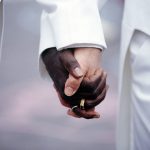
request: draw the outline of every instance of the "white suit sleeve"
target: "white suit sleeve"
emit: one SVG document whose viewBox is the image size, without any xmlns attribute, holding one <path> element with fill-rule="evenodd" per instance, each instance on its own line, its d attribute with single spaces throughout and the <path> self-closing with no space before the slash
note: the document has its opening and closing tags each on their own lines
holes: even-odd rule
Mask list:
<svg viewBox="0 0 150 150">
<path fill-rule="evenodd" d="M 103 30 L 101 22 L 97 0 L 36 0 L 40 3 L 41 3 L 44 9 L 41 21 L 41 31 L 40 50 L 40 54 L 46 49 L 52 47 L 56 47 L 58 51 L 66 48 L 83 47 L 94 47 L 102 49 L 106 48 L 106 45 L 104 37 Z"/>
<path fill-rule="evenodd" d="M 48 16 L 44 18 L 48 21 L 49 27 L 47 24 L 46 28 L 45 25 L 41 26 L 41 32 L 46 32 L 45 33 L 41 33 L 41 44 L 40 42 L 41 48 L 39 48 L 44 50 L 44 49 L 51 44 L 53 44 L 50 46 L 55 46 L 59 50 L 70 47 L 90 46 L 95 47 L 106 48 L 106 45 L 103 32 L 100 15 L 99 16 L 99 11 L 98 7 L 97 0 L 36 0 L 39 2 L 44 5 L 45 10 L 45 14 Z M 53 36 L 53 41 L 51 42 L 52 38 L 48 36 Z M 46 34 L 50 39 L 46 39 Z M 42 21 L 46 22 L 43 18 Z M 50 42 L 50 43 L 46 43 L 46 42 Z M 44 27 L 45 29 L 43 30 Z"/>
</svg>

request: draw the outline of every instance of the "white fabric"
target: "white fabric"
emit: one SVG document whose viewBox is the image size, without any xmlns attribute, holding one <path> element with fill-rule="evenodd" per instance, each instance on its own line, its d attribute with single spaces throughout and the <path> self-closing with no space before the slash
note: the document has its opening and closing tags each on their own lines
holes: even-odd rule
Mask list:
<svg viewBox="0 0 150 150">
<path fill-rule="evenodd" d="M 149 78 L 150 74 L 150 58 L 149 60 L 150 52 L 150 36 L 140 31 L 136 30 L 133 34 L 132 38 L 131 38 L 127 53 L 125 59 L 123 71 L 122 84 L 120 92 L 120 100 L 118 116 L 118 123 L 117 146 L 117 150 L 148 150 L 150 149 L 150 145 L 149 141 L 150 137 L 150 126 L 149 128 L 150 118 L 149 120 L 150 113 L 149 109 L 150 105 L 150 97 L 149 90 L 150 82 Z M 128 27 L 123 29 L 125 29 L 129 31 Z"/>
<path fill-rule="evenodd" d="M 100 18 L 98 5 L 97 0 L 84 0 L 86 1 L 76 0 L 36 0 L 39 2 L 43 5 L 44 11 L 42 17 L 42 22 L 44 22 L 41 27 L 41 36 L 40 49 L 40 53 L 47 48 L 51 47 L 55 47 L 59 50 L 61 50 L 65 48 L 76 47 L 80 47 L 80 45 L 89 46 L 98 47 L 101 49 L 106 48 L 106 43 L 105 43 L 103 31 Z"/>
<path fill-rule="evenodd" d="M 150 126 L 149 128 L 150 118 L 149 120 L 150 113 L 149 109 L 150 105 L 150 97 L 149 90 L 150 82 L 149 78 L 150 72 L 150 58 L 149 60 L 150 52 L 150 36 L 140 31 L 136 30 L 133 34 L 132 38 L 131 38 L 127 53 L 125 59 L 123 71 L 122 84 L 120 92 L 120 100 L 118 116 L 118 123 L 117 146 L 117 150 L 148 150 L 150 149 L 150 145 L 149 141 L 150 137 Z M 128 28 L 128 32 L 129 34 L 129 30 Z M 127 32 L 127 27 L 126 30 Z"/>
<path fill-rule="evenodd" d="M 132 132 L 131 141 L 131 149 L 134 150 L 150 150 L 150 141 L 149 143 L 150 137 L 150 36 L 147 35 L 141 32 L 135 32 L 129 48 L 130 49 L 131 67 L 131 134 Z"/>
<path fill-rule="evenodd" d="M 129 51 L 129 45 L 131 41 L 132 37 L 136 30 L 142 31 L 144 33 L 148 35 L 150 35 L 150 21 L 148 15 L 149 17 L 150 11 L 149 7 L 150 5 L 150 1 L 148 0 L 125 0 L 125 4 L 123 20 L 122 25 L 122 40 L 121 44 L 120 65 L 120 71 L 119 92 L 119 96 L 118 115 L 117 139 L 117 150 L 130 150 L 131 146 L 131 136 L 132 138 L 131 131 L 131 121 L 132 121 L 130 109 L 131 105 L 131 94 L 130 96 L 131 88 L 130 90 L 131 85 L 128 83 L 131 83 L 130 77 L 131 69 L 129 66 L 131 66 L 130 62 Z M 142 55 L 140 54 L 145 52 L 143 51 L 139 53 L 136 54 L 138 55 Z M 147 59 L 146 57 L 144 60 Z"/>
</svg>

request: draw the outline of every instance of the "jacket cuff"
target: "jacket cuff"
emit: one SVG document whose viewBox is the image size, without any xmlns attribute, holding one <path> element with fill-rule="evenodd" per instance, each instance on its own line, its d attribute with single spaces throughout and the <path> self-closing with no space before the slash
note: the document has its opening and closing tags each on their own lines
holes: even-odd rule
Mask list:
<svg viewBox="0 0 150 150">
<path fill-rule="evenodd" d="M 98 5 L 96 0 L 89 0 L 83 1 L 79 0 L 73 1 L 69 2 L 69 1 L 61 3 L 55 12 L 56 13 L 51 14 L 50 12 L 49 17 L 49 19 L 53 33 L 53 34 L 55 41 L 56 49 L 61 50 L 66 48 L 70 48 L 74 45 L 90 45 L 98 48 L 105 49 L 106 47 L 102 25 L 101 20 L 99 13 Z"/>
</svg>

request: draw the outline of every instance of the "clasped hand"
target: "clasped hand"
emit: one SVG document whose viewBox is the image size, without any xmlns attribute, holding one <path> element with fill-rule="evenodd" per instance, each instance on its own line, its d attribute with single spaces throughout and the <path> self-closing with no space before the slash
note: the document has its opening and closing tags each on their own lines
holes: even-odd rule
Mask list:
<svg viewBox="0 0 150 150">
<path fill-rule="evenodd" d="M 45 50 L 42 55 L 42 58 L 48 72 L 54 83 L 54 86 L 57 92 L 59 98 L 62 105 L 71 109 L 68 110 L 68 114 L 74 117 L 90 119 L 95 118 L 99 118 L 100 114 L 99 113 L 95 111 L 95 107 L 101 103 L 105 98 L 107 91 L 108 87 L 106 84 L 106 76 L 107 78 L 106 72 L 103 71 L 100 66 L 101 52 L 99 49 L 93 48 L 83 48 L 69 49 L 61 51 L 57 51 L 57 49 L 55 48 L 52 48 Z M 81 108 L 81 102 L 83 106 Z"/>
</svg>

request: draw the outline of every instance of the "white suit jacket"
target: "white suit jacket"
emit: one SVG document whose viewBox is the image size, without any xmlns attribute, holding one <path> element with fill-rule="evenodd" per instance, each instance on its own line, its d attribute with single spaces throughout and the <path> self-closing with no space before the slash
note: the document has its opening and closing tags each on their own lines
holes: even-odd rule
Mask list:
<svg viewBox="0 0 150 150">
<path fill-rule="evenodd" d="M 42 15 L 41 24 L 41 32 L 40 53 L 45 49 L 49 47 L 57 47 L 58 50 L 69 47 L 84 46 L 84 47 L 89 46 L 99 47 L 105 48 L 106 46 L 103 33 L 99 11 L 101 7 L 101 0 L 99 0 L 99 6 L 98 4 L 98 0 L 38 0 L 43 6 L 44 10 Z M 128 69 L 129 64 L 128 57 L 128 47 L 133 34 L 135 30 L 140 30 L 146 34 L 150 35 L 150 21 L 149 17 L 150 11 L 150 0 L 125 0 L 125 5 L 123 18 L 122 25 L 122 36 L 120 62 L 120 81 L 119 92 L 120 98 L 118 123 L 117 146 L 117 150 L 129 150 L 131 141 L 130 136 L 130 96 L 128 92 L 129 88 L 128 82 L 125 80 L 129 73 L 129 67 Z"/>
<path fill-rule="evenodd" d="M 124 12 L 122 24 L 122 33 L 120 61 L 120 72 L 119 93 L 119 98 L 120 102 L 119 106 L 118 125 L 118 129 L 117 127 L 118 132 L 117 137 L 117 149 L 120 150 L 127 150 L 131 149 L 131 122 L 130 123 L 131 117 L 130 107 L 131 105 L 131 100 L 129 92 L 130 82 L 130 78 L 129 80 L 130 74 L 130 70 L 129 65 L 130 67 L 130 62 L 128 53 L 129 49 L 128 48 L 133 35 L 136 30 L 142 31 L 143 32 L 148 35 L 150 35 L 150 21 L 149 17 L 150 11 L 150 1 L 148 0 L 125 0 Z M 129 81 L 126 80 L 128 79 Z"/>
</svg>

